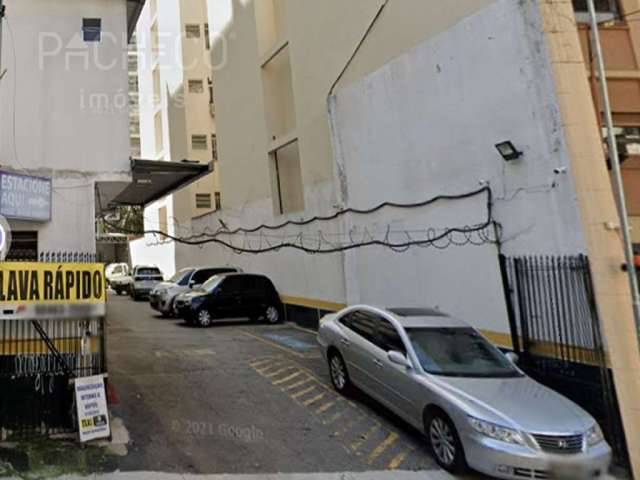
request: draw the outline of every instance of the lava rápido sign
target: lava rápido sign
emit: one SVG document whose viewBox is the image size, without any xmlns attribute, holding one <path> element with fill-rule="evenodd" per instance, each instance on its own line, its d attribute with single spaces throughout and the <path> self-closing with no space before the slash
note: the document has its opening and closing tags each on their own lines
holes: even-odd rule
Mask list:
<svg viewBox="0 0 640 480">
<path fill-rule="evenodd" d="M 106 302 L 106 285 L 104 268 L 103 264 L 16 262 L 0 262 L 0 304 L 60 304 L 87 303 L 91 304 L 102 303 Z"/>
<path fill-rule="evenodd" d="M 80 441 L 85 442 L 98 439 L 108 438 L 110 435 L 110 426 L 105 391 L 104 378 L 101 374 L 97 376 L 77 378 L 75 381 L 75 390 Z"/>
</svg>

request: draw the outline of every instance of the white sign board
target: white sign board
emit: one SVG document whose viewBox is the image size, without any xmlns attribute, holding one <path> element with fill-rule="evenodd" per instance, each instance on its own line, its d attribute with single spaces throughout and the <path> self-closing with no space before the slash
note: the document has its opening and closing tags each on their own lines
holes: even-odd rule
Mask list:
<svg viewBox="0 0 640 480">
<path fill-rule="evenodd" d="M 0 214 L 7 218 L 33 221 L 46 222 L 51 221 L 52 197 L 52 182 L 50 178 L 36 177 L 0 171 Z"/>
<path fill-rule="evenodd" d="M 75 389 L 78 421 L 79 425 L 80 441 L 85 442 L 92 440 L 106 438 L 110 436 L 110 428 L 104 382 L 104 377 L 101 375 L 97 376 L 79 378 L 75 380 Z"/>
</svg>

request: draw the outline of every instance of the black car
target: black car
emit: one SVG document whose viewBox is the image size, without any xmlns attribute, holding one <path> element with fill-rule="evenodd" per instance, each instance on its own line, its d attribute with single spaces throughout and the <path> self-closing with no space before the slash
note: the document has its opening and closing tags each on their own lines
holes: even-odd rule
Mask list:
<svg viewBox="0 0 640 480">
<path fill-rule="evenodd" d="M 232 273 L 212 277 L 199 289 L 179 295 L 176 301 L 176 308 L 178 315 L 188 323 L 195 324 L 204 327 L 210 326 L 216 319 L 239 318 L 248 318 L 253 321 L 263 320 L 271 324 L 279 323 L 283 316 L 283 309 L 281 300 L 271 280 L 262 275 L 239 273 Z"/>
</svg>

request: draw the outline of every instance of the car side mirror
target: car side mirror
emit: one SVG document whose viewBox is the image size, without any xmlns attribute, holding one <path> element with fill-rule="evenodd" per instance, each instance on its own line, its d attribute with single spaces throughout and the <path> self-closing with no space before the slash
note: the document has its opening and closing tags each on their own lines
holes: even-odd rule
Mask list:
<svg viewBox="0 0 640 480">
<path fill-rule="evenodd" d="M 389 351 L 388 354 L 388 358 L 391 363 L 407 368 L 412 368 L 411 364 L 405 355 L 397 351 Z"/>
<path fill-rule="evenodd" d="M 516 365 L 519 361 L 519 357 L 516 353 L 512 352 L 508 352 L 506 353 L 505 354 L 506 358 L 513 364 Z"/>
</svg>

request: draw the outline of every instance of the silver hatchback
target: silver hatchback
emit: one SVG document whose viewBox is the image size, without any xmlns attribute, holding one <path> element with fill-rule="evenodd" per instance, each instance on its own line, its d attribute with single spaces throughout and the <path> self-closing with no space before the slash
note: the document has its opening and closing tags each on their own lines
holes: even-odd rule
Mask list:
<svg viewBox="0 0 640 480">
<path fill-rule="evenodd" d="M 381 309 L 368 306 L 355 306 L 325 317 L 320 324 L 318 340 L 328 364 L 333 385 L 340 393 L 347 393 L 354 385 L 425 433 L 438 465 L 453 473 L 460 473 L 469 468 L 494 477 L 508 479 L 585 479 L 598 478 L 606 474 L 611 460 L 611 452 L 596 421 L 576 404 L 529 378 L 505 355 L 468 324 L 433 309 Z"/>
</svg>

